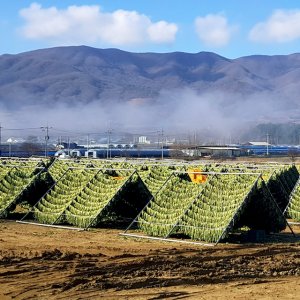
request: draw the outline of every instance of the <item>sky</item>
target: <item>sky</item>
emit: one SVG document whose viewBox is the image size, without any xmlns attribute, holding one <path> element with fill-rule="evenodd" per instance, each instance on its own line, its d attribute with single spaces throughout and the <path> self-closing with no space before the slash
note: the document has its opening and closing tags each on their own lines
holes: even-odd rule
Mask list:
<svg viewBox="0 0 300 300">
<path fill-rule="evenodd" d="M 161 53 L 179 51 L 194 53 L 205 51 L 210 51 L 229 58 L 237 58 L 243 56 L 259 54 L 265 55 L 290 54 L 300 52 L 300 1 L 294 0 L 253 0 L 249 1 L 237 0 L 214 0 L 210 1 L 198 0 L 92 0 L 88 1 L 76 0 L 33 1 L 21 0 L 0 1 L 0 54 L 14 54 L 39 49 L 59 46 L 84 45 L 99 48 L 115 48 L 135 52 L 157 52 Z"/>
</svg>

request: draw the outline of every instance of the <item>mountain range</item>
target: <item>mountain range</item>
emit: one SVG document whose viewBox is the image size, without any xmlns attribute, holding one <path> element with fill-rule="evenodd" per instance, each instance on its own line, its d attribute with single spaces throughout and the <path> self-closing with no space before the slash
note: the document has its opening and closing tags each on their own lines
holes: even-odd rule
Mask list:
<svg viewBox="0 0 300 300">
<path fill-rule="evenodd" d="M 162 91 L 182 89 L 191 89 L 197 93 L 224 92 L 242 97 L 258 93 L 272 93 L 272 95 L 279 95 L 289 105 L 299 106 L 297 96 L 300 91 L 300 54 L 267 56 L 261 55 L 248 56 L 234 59 L 229 59 L 210 52 L 201 52 L 193 54 L 181 52 L 165 53 L 133 53 L 115 49 L 98 49 L 85 46 L 72 46 L 37 50 L 13 55 L 5 54 L 0 56 L 0 104 L 9 107 L 36 104 L 48 105 L 59 102 L 70 104 L 97 101 L 104 103 L 114 101 L 130 101 L 136 99 L 156 99 Z"/>
</svg>

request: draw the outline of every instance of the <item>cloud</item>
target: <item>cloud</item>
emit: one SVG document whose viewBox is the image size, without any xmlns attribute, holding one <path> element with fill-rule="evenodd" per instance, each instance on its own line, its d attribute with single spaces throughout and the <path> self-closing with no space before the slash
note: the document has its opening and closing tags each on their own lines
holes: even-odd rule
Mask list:
<svg viewBox="0 0 300 300">
<path fill-rule="evenodd" d="M 68 8 L 59 10 L 56 7 L 44 8 L 38 3 L 33 3 L 27 8 L 20 10 L 20 16 L 24 19 L 25 23 L 20 30 L 21 34 L 27 39 L 40 40 L 45 40 L 51 43 L 70 44 L 82 44 L 89 43 L 120 46 L 136 45 L 146 43 L 156 43 L 161 44 L 174 42 L 179 27 L 175 24 L 164 21 L 154 22 L 147 16 L 134 11 L 118 10 L 111 12 L 103 12 L 98 5 L 69 6 Z"/>
<path fill-rule="evenodd" d="M 275 42 L 280 43 L 289 42 L 300 38 L 300 10 L 276 10 L 266 21 L 258 23 L 252 28 L 249 34 L 249 38 L 251 41 L 258 42 L 266 43 L 271 42 Z"/>
<path fill-rule="evenodd" d="M 178 29 L 176 25 L 173 23 L 168 23 L 164 21 L 161 21 L 150 25 L 147 30 L 149 36 L 152 41 L 157 43 L 172 42 L 174 41 L 174 38 L 176 33 Z"/>
<path fill-rule="evenodd" d="M 223 15 L 219 14 L 209 14 L 203 17 L 197 17 L 195 21 L 195 26 L 196 32 L 200 40 L 208 46 L 217 47 L 221 47 L 226 46 L 229 42 L 233 34 L 237 29 L 237 27 L 229 25 L 227 19 Z"/>
</svg>

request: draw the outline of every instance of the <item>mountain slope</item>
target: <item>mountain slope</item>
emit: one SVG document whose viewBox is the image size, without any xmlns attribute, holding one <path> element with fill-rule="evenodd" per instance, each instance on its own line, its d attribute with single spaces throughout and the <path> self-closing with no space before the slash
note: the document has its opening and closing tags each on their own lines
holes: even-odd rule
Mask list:
<svg viewBox="0 0 300 300">
<path fill-rule="evenodd" d="M 194 54 L 179 52 L 162 54 L 152 53 L 132 53 L 114 49 L 99 49 L 83 46 L 77 47 L 62 47 L 39 50 L 13 55 L 0 55 L 0 103 L 9 106 L 35 104 L 46 104 L 58 102 L 69 103 L 88 103 L 96 100 L 102 103 L 109 101 L 126 101 L 137 98 L 155 99 L 164 90 L 171 90 L 183 88 L 190 88 L 200 93 L 219 92 L 233 93 L 241 96 L 263 91 L 277 92 L 283 94 L 300 90 L 300 55 L 296 54 L 285 56 L 252 56 L 231 60 L 213 53 L 205 52 Z"/>
</svg>

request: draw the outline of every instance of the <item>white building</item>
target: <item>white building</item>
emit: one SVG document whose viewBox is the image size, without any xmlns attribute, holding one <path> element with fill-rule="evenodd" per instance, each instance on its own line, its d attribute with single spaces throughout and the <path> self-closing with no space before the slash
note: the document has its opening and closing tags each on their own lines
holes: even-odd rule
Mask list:
<svg viewBox="0 0 300 300">
<path fill-rule="evenodd" d="M 148 141 L 146 136 L 139 136 L 138 139 L 138 143 L 141 144 L 150 144 L 150 141 Z"/>
</svg>

